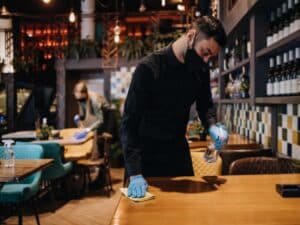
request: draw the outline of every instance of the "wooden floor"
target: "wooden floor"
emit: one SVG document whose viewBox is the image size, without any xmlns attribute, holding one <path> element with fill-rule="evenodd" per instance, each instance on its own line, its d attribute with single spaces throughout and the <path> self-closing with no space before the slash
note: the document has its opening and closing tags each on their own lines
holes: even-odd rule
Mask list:
<svg viewBox="0 0 300 225">
<path fill-rule="evenodd" d="M 112 217 L 119 200 L 120 194 L 119 188 L 122 187 L 123 169 L 119 169 L 113 168 L 111 171 L 113 182 L 114 193 L 113 191 L 109 199 L 106 194 L 103 190 L 91 191 L 90 189 L 83 198 L 67 201 L 56 201 L 54 208 L 57 209 L 52 214 L 51 210 L 52 206 L 49 205 L 49 202 L 41 201 L 39 211 L 40 209 L 40 219 L 41 225 L 109 225 L 110 221 Z M 30 215 L 26 215 L 24 218 L 24 225 L 37 225 L 34 216 Z M 5 221 L 4 225 L 16 225 L 18 222 L 16 217 L 11 217 Z"/>
</svg>

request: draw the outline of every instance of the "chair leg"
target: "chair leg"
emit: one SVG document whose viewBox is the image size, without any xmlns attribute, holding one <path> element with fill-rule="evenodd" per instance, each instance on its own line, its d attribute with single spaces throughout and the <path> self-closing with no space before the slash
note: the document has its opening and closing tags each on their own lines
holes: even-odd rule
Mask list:
<svg viewBox="0 0 300 225">
<path fill-rule="evenodd" d="M 22 225 L 23 223 L 23 218 L 22 205 L 20 204 L 17 205 L 18 217 L 18 225 Z"/>
<path fill-rule="evenodd" d="M 33 200 L 33 208 L 36 220 L 37 224 L 38 225 L 40 225 L 39 215 L 38 214 L 38 210 L 36 204 L 36 200 Z"/>
</svg>

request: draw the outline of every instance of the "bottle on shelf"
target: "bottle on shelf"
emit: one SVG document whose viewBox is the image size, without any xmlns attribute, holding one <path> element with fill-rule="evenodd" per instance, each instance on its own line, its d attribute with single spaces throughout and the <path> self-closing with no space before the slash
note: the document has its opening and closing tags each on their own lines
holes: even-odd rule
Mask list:
<svg viewBox="0 0 300 225">
<path fill-rule="evenodd" d="M 274 27 L 273 39 L 273 43 L 275 43 L 280 39 L 279 37 L 280 29 L 281 13 L 281 7 L 278 7 L 276 11 L 276 18 L 274 24 L 275 24 Z"/>
<path fill-rule="evenodd" d="M 280 93 L 280 83 L 281 69 L 282 71 L 281 66 L 281 55 L 277 55 L 276 58 L 276 67 L 274 73 L 274 77 L 273 90 L 273 94 L 274 96 L 278 96 Z"/>
<path fill-rule="evenodd" d="M 225 49 L 225 55 L 223 63 L 223 66 L 224 70 L 228 70 L 229 69 L 228 65 L 230 57 L 229 50 L 229 49 L 227 46 Z"/>
<path fill-rule="evenodd" d="M 287 12 L 287 7 L 286 2 L 283 2 L 282 6 L 281 7 L 281 16 L 279 24 L 279 33 L 278 40 L 280 40 L 284 38 L 285 37 L 284 33 L 285 23 L 285 18 L 287 15 L 286 16 Z"/>
<path fill-rule="evenodd" d="M 300 30 L 300 0 L 294 0 L 294 6 L 292 10 L 291 17 L 291 23 L 290 32 L 292 33 L 297 31 Z"/>
<path fill-rule="evenodd" d="M 241 48 L 238 38 L 236 38 L 235 41 L 235 43 L 233 51 L 233 60 L 234 58 L 233 66 L 240 62 L 242 57 L 241 56 Z"/>
<path fill-rule="evenodd" d="M 295 59 L 293 71 L 293 80 L 294 78 L 293 85 L 293 94 L 296 95 L 300 95 L 300 47 L 297 47 L 295 50 Z"/>
<path fill-rule="evenodd" d="M 269 67 L 268 72 L 267 85 L 266 92 L 267 96 L 272 96 L 273 94 L 274 76 L 273 78 L 274 72 L 274 58 L 270 58 L 269 61 Z"/>
<path fill-rule="evenodd" d="M 289 54 L 288 59 L 289 57 L 288 67 L 286 73 L 287 74 L 286 77 L 286 95 L 292 95 L 293 81 L 292 71 L 294 63 L 294 52 L 293 50 L 289 50 Z"/>
<path fill-rule="evenodd" d="M 244 60 L 248 58 L 248 36 L 246 32 L 242 35 L 241 51 L 241 59 Z"/>
<path fill-rule="evenodd" d="M 279 91 L 280 95 L 286 95 L 287 93 L 287 85 L 286 85 L 288 70 L 288 52 L 285 52 L 283 55 L 283 62 L 281 74 L 280 79 Z"/>
<path fill-rule="evenodd" d="M 266 39 L 267 46 L 269 46 L 273 44 L 273 38 L 275 22 L 275 13 L 273 10 L 270 14 L 270 18 L 269 27 L 267 34 L 267 41 Z"/>
<path fill-rule="evenodd" d="M 285 4 L 283 7 L 285 11 L 284 17 L 283 21 L 284 19 L 283 25 L 284 23 L 284 29 L 283 36 L 284 38 L 288 36 L 289 36 L 290 32 L 290 20 L 288 8 L 288 2 L 286 3 L 282 3 Z"/>
<path fill-rule="evenodd" d="M 240 97 L 243 98 L 249 98 L 249 86 L 250 82 L 248 74 L 247 74 L 245 66 L 242 67 L 242 72 L 240 76 Z"/>
</svg>

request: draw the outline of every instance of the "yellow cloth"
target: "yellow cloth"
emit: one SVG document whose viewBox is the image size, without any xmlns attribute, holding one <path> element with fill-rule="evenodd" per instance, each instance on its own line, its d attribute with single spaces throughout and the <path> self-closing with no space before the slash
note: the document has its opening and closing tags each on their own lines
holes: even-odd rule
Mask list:
<svg viewBox="0 0 300 225">
<path fill-rule="evenodd" d="M 136 202 L 141 202 L 153 199 L 156 197 L 154 195 L 148 192 L 147 191 L 145 197 L 141 198 L 137 198 L 129 197 L 128 194 L 128 188 L 120 188 L 120 192 L 121 191 L 123 195 L 132 200 Z"/>
</svg>

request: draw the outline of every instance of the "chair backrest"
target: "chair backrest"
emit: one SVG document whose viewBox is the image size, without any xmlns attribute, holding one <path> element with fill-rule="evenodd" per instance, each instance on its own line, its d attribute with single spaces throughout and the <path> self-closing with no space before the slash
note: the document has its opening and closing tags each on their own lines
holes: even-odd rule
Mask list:
<svg viewBox="0 0 300 225">
<path fill-rule="evenodd" d="M 110 147 L 110 143 L 112 139 L 112 135 L 108 133 L 102 133 L 102 135 L 99 135 L 98 138 L 99 141 L 103 141 L 104 143 L 103 147 L 104 149 L 103 154 L 104 162 L 105 166 L 108 166 L 109 164 L 109 155 Z"/>
<path fill-rule="evenodd" d="M 193 152 L 195 151 L 191 152 L 191 156 L 194 174 L 196 176 L 216 176 L 221 175 L 222 169 L 222 160 L 219 156 L 218 159 L 215 163 L 207 163 L 204 159 L 204 152 Z"/>
<path fill-rule="evenodd" d="M 15 158 L 18 159 L 39 159 L 43 158 L 43 150 L 41 146 L 35 145 L 13 145 L 13 149 L 15 154 Z M 37 173 L 30 176 L 22 180 L 22 183 L 31 183 L 35 178 L 36 174 L 40 174 L 40 172 L 37 172 Z M 4 147 L 0 147 L 0 151 L 2 152 L 4 151 Z"/>
<path fill-rule="evenodd" d="M 268 174 L 289 173 L 295 173 L 296 169 L 293 165 L 291 160 L 286 158 L 264 157 L 249 157 L 245 158 L 239 159 L 235 161 L 230 165 L 229 174 L 233 175 L 254 174 Z"/>
<path fill-rule="evenodd" d="M 239 159 L 249 157 L 255 157 L 264 156 L 271 157 L 274 155 L 272 149 L 251 149 L 229 150 L 225 149 L 220 152 L 220 156 L 222 159 L 222 174 L 224 175 L 228 175 L 229 173 L 229 168 L 232 162 Z"/>
<path fill-rule="evenodd" d="M 39 143 L 35 144 L 23 142 L 17 142 L 17 145 L 25 145 L 23 146 L 30 145 L 34 145 L 41 146 L 43 150 L 44 154 L 44 158 L 53 159 L 54 159 L 54 163 L 50 166 L 43 170 L 42 175 L 42 179 L 47 180 L 55 179 L 64 175 L 65 173 L 65 169 L 62 162 L 63 152 L 62 147 L 57 143 L 51 142 L 43 143 Z"/>
</svg>

